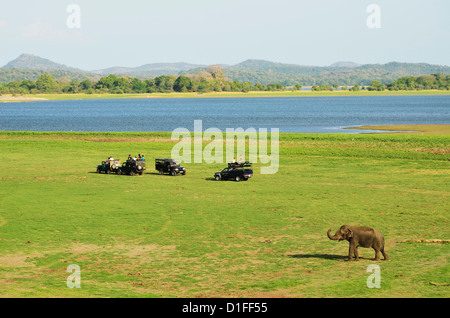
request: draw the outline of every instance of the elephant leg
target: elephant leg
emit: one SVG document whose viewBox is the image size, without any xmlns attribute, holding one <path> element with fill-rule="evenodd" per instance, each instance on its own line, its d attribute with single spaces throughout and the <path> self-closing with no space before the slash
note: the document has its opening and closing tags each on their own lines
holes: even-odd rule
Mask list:
<svg viewBox="0 0 450 318">
<path fill-rule="evenodd" d="M 381 254 L 379 249 L 374 248 L 375 252 L 375 257 L 374 261 L 380 261 L 380 254 Z"/>
<path fill-rule="evenodd" d="M 348 259 L 346 260 L 351 261 L 353 256 L 354 256 L 354 249 L 352 245 L 353 244 L 349 244 Z"/>
<path fill-rule="evenodd" d="M 358 255 L 357 245 L 353 243 L 350 243 L 349 248 L 348 261 L 351 261 L 353 256 L 354 258 L 355 256 L 355 261 L 357 261 L 359 260 Z"/>
<path fill-rule="evenodd" d="M 382 255 L 383 253 L 384 260 L 389 260 L 389 258 L 387 254 L 384 249 L 384 246 L 381 250 Z"/>
</svg>

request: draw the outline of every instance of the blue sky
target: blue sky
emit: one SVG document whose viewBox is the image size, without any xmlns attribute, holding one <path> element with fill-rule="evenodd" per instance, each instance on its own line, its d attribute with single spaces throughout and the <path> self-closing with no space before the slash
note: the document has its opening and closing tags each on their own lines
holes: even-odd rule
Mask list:
<svg viewBox="0 0 450 318">
<path fill-rule="evenodd" d="M 147 63 L 166 62 L 185 62 L 203 64 L 234 64 L 249 59 L 263 59 L 277 62 L 307 65 L 329 65 L 337 61 L 353 61 L 358 63 L 417 62 L 446 65 L 450 65 L 450 0 L 318 0 L 314 1 L 294 0 L 229 0 L 225 1 L 185 0 L 158 1 L 148 0 L 107 1 L 101 0 L 16 0 L 2 3 L 0 14 L 0 67 L 23 53 L 35 54 L 63 64 L 88 70 L 117 66 L 136 67 Z M 80 9 L 80 28 L 69 28 L 66 21 L 70 14 L 66 10 L 69 4 L 77 4 Z M 371 13 L 366 12 L 369 4 L 376 4 L 380 9 L 380 28 L 369 28 L 366 22 Z"/>
</svg>

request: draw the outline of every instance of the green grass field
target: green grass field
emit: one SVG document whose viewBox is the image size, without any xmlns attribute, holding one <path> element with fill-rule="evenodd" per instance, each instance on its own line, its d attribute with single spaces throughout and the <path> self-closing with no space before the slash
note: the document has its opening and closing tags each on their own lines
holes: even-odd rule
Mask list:
<svg viewBox="0 0 450 318">
<path fill-rule="evenodd" d="M 449 297 L 449 241 L 450 149 L 450 133 L 436 135 L 360 134 L 280 134 L 280 167 L 277 174 L 260 175 L 261 162 L 254 164 L 254 177 L 247 182 L 213 181 L 213 174 L 227 164 L 184 164 L 188 171 L 186 176 L 157 175 L 152 158 L 169 157 L 174 144 L 169 133 L 74 133 L 0 132 L 0 297 L 317 297 Z M 373 262 L 374 250 L 360 248 L 360 262 L 346 262 L 348 243 L 331 241 L 326 236 L 327 228 L 335 231 L 343 224 L 372 226 L 381 231 L 386 239 L 386 250 L 391 260 L 377 262 L 381 269 L 381 288 L 367 288 L 366 281 L 370 274 L 366 269 Z M 149 169 L 144 175 L 131 177 L 95 173 L 97 164 L 109 156 L 122 159 L 140 153 L 145 155 Z M 70 263 L 81 267 L 81 288 L 68 288 L 66 282 Z M 420 240 L 434 240 L 431 244 Z"/>
</svg>

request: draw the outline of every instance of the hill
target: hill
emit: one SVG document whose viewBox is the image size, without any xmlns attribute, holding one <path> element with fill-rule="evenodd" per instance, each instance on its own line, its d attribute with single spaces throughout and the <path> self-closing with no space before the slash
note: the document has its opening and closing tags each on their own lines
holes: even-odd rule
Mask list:
<svg viewBox="0 0 450 318">
<path fill-rule="evenodd" d="M 93 71 L 93 73 L 104 75 L 114 74 L 119 75 L 127 75 L 141 77 L 151 77 L 163 75 L 179 75 L 181 72 L 201 67 L 206 67 L 206 65 L 191 64 L 189 63 L 180 62 L 176 63 L 152 63 L 133 68 L 129 67 L 115 67 L 97 70 Z"/>
<path fill-rule="evenodd" d="M 384 64 L 368 64 L 357 66 L 353 64 L 349 66 L 342 66 L 342 63 L 337 63 L 327 67 L 313 66 L 306 66 L 278 63 L 260 60 L 248 60 L 225 69 L 225 75 L 230 78 L 242 82 L 248 81 L 254 84 L 258 82 L 263 84 L 274 83 L 281 83 L 285 85 L 291 85 L 299 83 L 303 85 L 330 85 L 334 84 L 345 85 L 353 85 L 355 84 L 368 85 L 374 80 L 378 80 L 385 84 L 393 81 L 400 77 L 410 75 L 420 75 L 431 74 L 441 72 L 446 74 L 450 73 L 450 66 L 433 65 L 425 63 L 406 63 L 392 62 Z"/>
<path fill-rule="evenodd" d="M 44 58 L 30 54 L 22 54 L 17 58 L 11 61 L 1 68 L 6 69 L 30 69 L 35 70 L 39 69 L 52 70 L 61 70 L 73 72 L 85 72 L 79 69 L 60 64 Z"/>
<path fill-rule="evenodd" d="M 362 65 L 354 62 L 348 61 L 339 61 L 341 62 L 337 62 L 330 65 L 330 67 L 357 67 Z"/>
<path fill-rule="evenodd" d="M 434 74 L 440 72 L 450 75 L 450 67 L 446 66 L 423 63 L 408 63 L 392 62 L 384 64 L 366 64 L 362 65 L 352 62 L 337 62 L 329 66 L 312 66 L 280 63 L 263 60 L 250 59 L 234 65 L 222 65 L 226 78 L 241 82 L 260 83 L 266 85 L 270 83 L 280 83 L 287 86 L 297 84 L 306 86 L 313 85 L 330 85 L 334 84 L 343 85 L 368 85 L 374 80 L 380 80 L 384 85 L 404 76 Z M 127 67 L 119 66 L 91 71 L 86 71 L 61 64 L 30 54 L 23 54 L 0 69 L 0 84 L 12 81 L 25 79 L 36 80 L 40 75 L 45 73 L 53 76 L 57 79 L 64 77 L 74 80 L 89 78 L 97 79 L 111 74 L 134 77 L 141 79 L 146 79 L 164 75 L 196 74 L 201 71 L 206 71 L 207 65 L 194 64 L 182 62 L 176 63 L 151 63 L 136 67 Z"/>
<path fill-rule="evenodd" d="M 0 83 L 6 83 L 17 80 L 32 80 L 34 81 L 38 79 L 40 75 L 45 74 L 51 75 L 57 79 L 66 78 L 73 80 L 82 80 L 87 78 L 92 79 L 97 79 L 100 77 L 96 74 L 62 64 L 56 63 L 50 60 L 31 54 L 23 54 L 11 61 L 2 67 L 0 69 Z"/>
</svg>

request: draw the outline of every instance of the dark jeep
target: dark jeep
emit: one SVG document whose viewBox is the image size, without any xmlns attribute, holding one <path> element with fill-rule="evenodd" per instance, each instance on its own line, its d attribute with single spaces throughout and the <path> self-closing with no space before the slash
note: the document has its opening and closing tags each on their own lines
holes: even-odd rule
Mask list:
<svg viewBox="0 0 450 318">
<path fill-rule="evenodd" d="M 142 175 L 143 173 L 146 169 L 146 165 L 144 160 L 140 159 L 129 159 L 125 162 L 124 162 L 117 173 L 118 174 L 127 174 L 132 176 L 136 174 Z"/>
<path fill-rule="evenodd" d="M 253 174 L 253 170 L 249 169 L 245 169 L 248 167 L 251 167 L 252 164 L 248 162 L 240 162 L 238 163 L 234 162 L 232 163 L 228 163 L 228 167 L 224 169 L 220 172 L 216 172 L 214 175 L 215 180 L 219 181 L 222 180 L 234 180 L 238 182 L 242 180 L 247 181 Z"/>
<path fill-rule="evenodd" d="M 155 159 L 155 168 L 161 175 L 164 173 L 168 173 L 174 176 L 178 174 L 184 175 L 186 174 L 186 170 L 184 167 L 180 166 L 179 162 L 176 161 L 172 159 L 168 159 L 164 158 L 165 159 Z"/>
<path fill-rule="evenodd" d="M 101 161 L 103 162 L 101 164 L 97 166 L 97 173 L 99 173 L 103 172 L 107 174 L 108 174 L 112 173 L 110 172 L 117 173 L 120 171 L 120 160 L 118 159 L 114 160 L 113 158 L 112 160 Z"/>
</svg>

